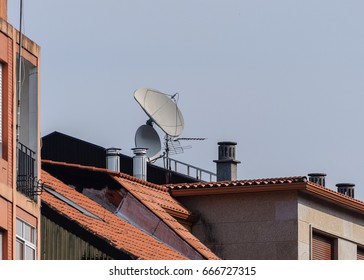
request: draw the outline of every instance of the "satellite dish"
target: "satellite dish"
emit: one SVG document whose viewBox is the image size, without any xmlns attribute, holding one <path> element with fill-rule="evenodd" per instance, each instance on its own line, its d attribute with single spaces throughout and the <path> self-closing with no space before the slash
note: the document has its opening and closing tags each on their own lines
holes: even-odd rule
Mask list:
<svg viewBox="0 0 364 280">
<path fill-rule="evenodd" d="M 151 161 L 159 157 L 160 156 L 161 146 L 161 142 L 158 134 L 155 130 L 151 125 L 141 125 L 137 130 L 135 136 L 135 146 L 138 148 L 148 148 L 146 155 Z"/>
<path fill-rule="evenodd" d="M 142 88 L 134 91 L 134 97 L 135 99 L 146 113 L 156 125 L 157 125 L 168 135 L 172 137 L 176 137 L 180 135 L 184 128 L 184 120 L 182 114 L 178 108 L 176 103 L 172 97 L 160 92 L 156 90 L 146 88 Z"/>
</svg>

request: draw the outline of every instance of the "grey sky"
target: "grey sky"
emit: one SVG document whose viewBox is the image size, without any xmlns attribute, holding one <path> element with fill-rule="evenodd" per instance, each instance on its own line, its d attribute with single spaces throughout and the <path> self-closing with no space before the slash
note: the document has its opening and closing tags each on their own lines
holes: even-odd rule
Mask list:
<svg viewBox="0 0 364 280">
<path fill-rule="evenodd" d="M 180 93 L 179 105 L 185 119 L 184 137 L 208 137 L 206 141 L 185 143 L 193 146 L 174 158 L 215 172 L 213 160 L 217 158 L 217 141 L 227 140 L 238 141 L 237 157 L 242 163 L 237 171 L 240 179 L 304 175 L 310 172 L 324 172 L 328 174 L 327 185 L 334 190 L 336 183 L 351 182 L 356 184 L 356 197 L 364 200 L 364 134 L 362 129 L 364 116 L 364 1 L 306 0 L 202 1 L 198 0 L 170 1 L 104 1 L 66 0 L 62 1 L 24 0 L 25 33 L 42 47 L 41 81 L 42 91 L 42 136 L 56 130 L 107 147 L 116 146 L 122 148 L 124 153 L 131 155 L 135 132 L 148 118 L 133 98 L 133 92 L 140 87 L 152 87 L 169 94 Z M 15 27 L 19 28 L 18 1 L 9 0 L 9 20 Z"/>
</svg>

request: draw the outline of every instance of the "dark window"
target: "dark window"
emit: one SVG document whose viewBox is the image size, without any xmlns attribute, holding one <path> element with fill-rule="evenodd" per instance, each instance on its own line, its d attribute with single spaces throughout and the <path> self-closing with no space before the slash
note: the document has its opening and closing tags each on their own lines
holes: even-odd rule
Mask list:
<svg viewBox="0 0 364 280">
<path fill-rule="evenodd" d="M 312 259 L 315 260 L 333 260 L 334 258 L 334 249 L 335 239 L 333 238 L 320 233 L 313 232 L 312 237 Z"/>
<path fill-rule="evenodd" d="M 364 260 L 364 247 L 358 247 L 357 250 L 357 260 Z"/>
</svg>

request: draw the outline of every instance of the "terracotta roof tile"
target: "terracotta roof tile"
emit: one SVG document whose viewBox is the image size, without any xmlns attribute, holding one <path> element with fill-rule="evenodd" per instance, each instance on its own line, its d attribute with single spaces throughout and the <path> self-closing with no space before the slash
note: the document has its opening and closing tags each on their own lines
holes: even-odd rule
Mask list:
<svg viewBox="0 0 364 280">
<path fill-rule="evenodd" d="M 210 182 L 201 182 L 182 184 L 184 183 L 164 185 L 172 190 L 189 189 L 202 189 L 213 188 L 236 187 L 243 187 L 263 185 L 287 184 L 307 182 L 307 178 L 304 176 L 298 176 L 294 177 L 270 178 L 263 179 L 245 180 L 228 181 Z"/>
<path fill-rule="evenodd" d="M 137 178 L 124 173 L 113 171 L 108 169 L 91 166 L 86 166 L 78 164 L 62 162 L 60 162 L 49 160 L 44 160 L 43 158 L 42 163 L 43 164 L 55 165 L 59 166 L 72 167 L 80 169 L 94 171 L 98 172 L 107 173 L 111 175 L 113 175 L 111 174 L 123 176 L 122 177 L 130 180 L 131 181 L 142 183 L 146 186 L 151 187 L 157 190 L 168 192 L 168 189 L 164 186 L 159 185 L 139 179 Z"/>
<path fill-rule="evenodd" d="M 165 244 L 159 241 L 110 212 L 92 200 L 56 179 L 46 172 L 42 170 L 42 180 L 53 189 L 64 196 L 86 209 L 104 220 L 99 220 L 88 216 L 47 192 L 43 192 L 42 197 L 42 203 L 45 203 L 54 210 L 71 220 L 79 224 L 86 229 L 101 238 L 108 240 L 115 247 L 137 258 L 154 260 L 161 259 L 185 259 L 187 258 Z"/>
<path fill-rule="evenodd" d="M 163 185 L 170 189 L 172 196 L 185 196 L 203 194 L 219 194 L 245 192 L 268 191 L 295 190 L 302 191 L 319 197 L 322 199 L 328 200 L 341 206 L 347 208 L 364 213 L 364 202 L 340 193 L 327 187 L 322 186 L 309 181 L 306 176 L 297 176 L 293 177 L 272 178 L 248 180 L 227 181 L 217 182 L 202 182 L 183 184 Z"/>
<path fill-rule="evenodd" d="M 131 193 L 148 208 L 161 219 L 182 238 L 207 259 L 219 259 L 214 253 L 203 244 L 166 211 L 171 210 L 186 216 L 187 217 L 192 215 L 192 213 L 172 196 L 168 187 L 158 185 L 141 180 L 129 175 L 122 173 L 111 171 L 107 169 L 91 167 L 52 161 L 48 160 L 42 160 L 43 164 L 63 165 L 63 166 L 99 172 L 107 173 L 117 182 L 123 187 Z"/>
<path fill-rule="evenodd" d="M 121 176 L 113 175 L 114 179 L 130 192 L 146 206 L 152 211 L 160 218 L 182 238 L 185 240 L 203 256 L 208 259 L 219 259 L 215 254 L 202 243 L 175 219 L 169 214 L 166 211 L 162 206 L 160 202 L 161 197 L 157 196 L 153 196 L 153 190 L 149 188 L 148 189 L 141 183 L 137 183 L 124 178 Z M 169 193 L 164 193 L 169 196 L 163 198 L 171 202 L 176 200 L 171 197 Z M 173 204 L 180 205 L 177 201 Z"/>
<path fill-rule="evenodd" d="M 153 201 L 158 203 L 162 208 L 168 209 L 187 215 L 193 214 L 186 208 L 171 196 L 167 187 L 151 183 L 134 177 L 123 173 L 112 171 L 107 169 L 94 167 L 90 166 L 83 166 L 78 164 L 74 164 L 61 162 L 57 162 L 50 160 L 42 160 L 42 164 L 56 165 L 92 171 L 106 173 L 112 176 L 115 175 L 121 178 L 126 179 L 134 184 L 135 187 L 132 190 L 139 193 L 144 194 L 149 197 L 153 197 Z M 142 188 L 138 187 L 141 185 L 144 187 Z"/>
</svg>

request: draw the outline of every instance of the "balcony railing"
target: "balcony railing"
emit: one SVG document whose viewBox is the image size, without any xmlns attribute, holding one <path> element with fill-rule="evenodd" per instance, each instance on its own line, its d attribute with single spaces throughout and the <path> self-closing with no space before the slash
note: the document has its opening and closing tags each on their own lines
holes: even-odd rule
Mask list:
<svg viewBox="0 0 364 280">
<path fill-rule="evenodd" d="M 24 145 L 18 142 L 17 158 L 18 156 L 17 165 L 17 191 L 22 193 L 29 198 L 37 202 L 38 191 L 37 193 L 38 188 L 38 184 L 35 172 L 36 168 L 35 169 L 36 161 L 36 153 Z"/>
</svg>

